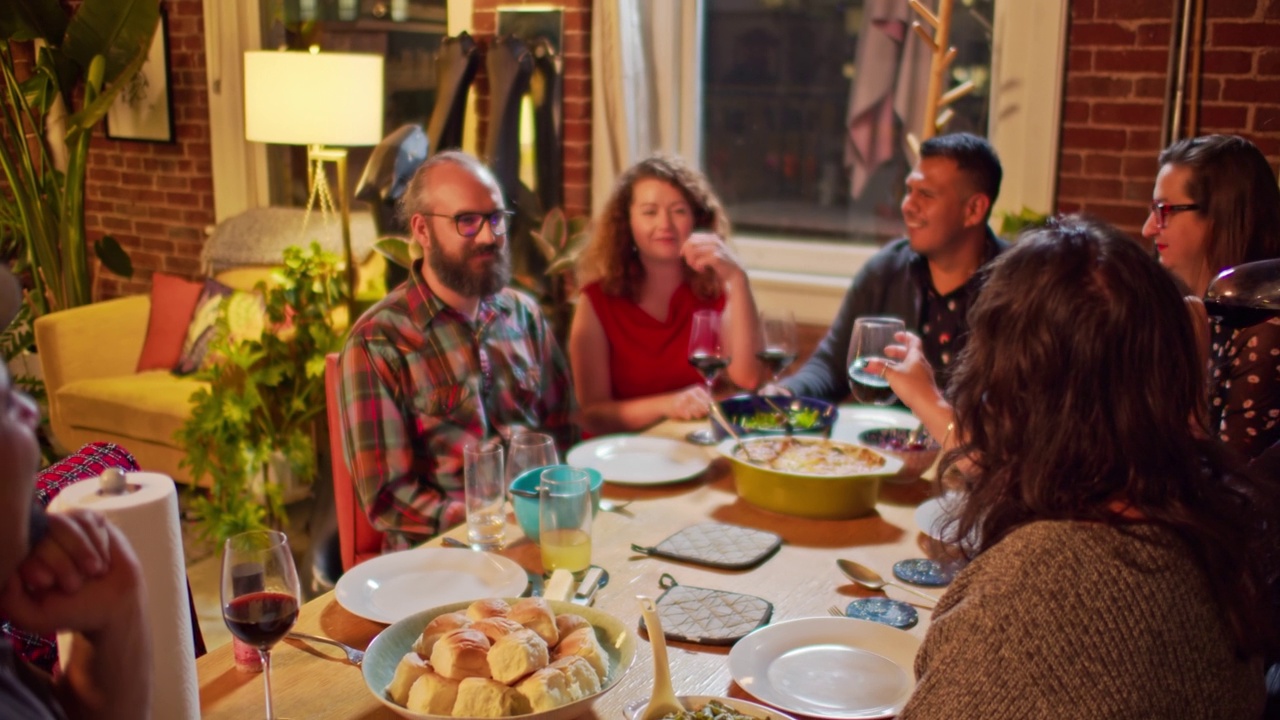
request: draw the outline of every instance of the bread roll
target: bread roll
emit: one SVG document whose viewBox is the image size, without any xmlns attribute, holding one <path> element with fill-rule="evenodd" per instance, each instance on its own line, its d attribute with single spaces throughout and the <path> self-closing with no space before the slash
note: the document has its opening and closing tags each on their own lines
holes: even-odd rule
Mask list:
<svg viewBox="0 0 1280 720">
<path fill-rule="evenodd" d="M 586 627 L 591 627 L 590 623 L 584 617 L 577 615 L 567 613 L 556 616 L 555 621 L 560 639 L 570 634 L 575 630 Z"/>
<path fill-rule="evenodd" d="M 517 704 L 517 694 L 512 688 L 487 678 L 469 677 L 460 682 L 452 714 L 457 717 L 502 717 L 513 714 Z"/>
<path fill-rule="evenodd" d="M 458 692 L 459 681 L 446 678 L 429 670 L 425 674 L 417 678 L 410 689 L 405 707 L 411 711 L 433 715 L 451 716 Z"/>
<path fill-rule="evenodd" d="M 411 687 L 418 678 L 430 671 L 430 667 L 425 660 L 415 652 L 411 652 L 404 655 L 397 665 L 392 681 L 387 687 L 386 691 L 391 700 L 397 704 L 403 706 L 407 703 Z"/>
<path fill-rule="evenodd" d="M 514 688 L 528 704 L 531 712 L 541 712 L 565 705 L 575 700 L 572 694 L 565 674 L 549 667 L 533 673 Z"/>
<path fill-rule="evenodd" d="M 424 658 L 430 658 L 433 647 L 437 640 L 446 633 L 458 629 L 468 627 L 471 623 L 464 612 L 459 611 L 440 615 L 432 619 L 425 627 L 422 634 L 415 643 L 413 647 L 414 651 Z"/>
<path fill-rule="evenodd" d="M 549 653 L 546 643 L 533 631 L 522 628 L 517 632 L 513 632 L 502 637 L 492 644 L 487 657 L 491 677 L 497 681 L 510 684 L 531 673 L 547 666 L 549 662 Z"/>
<path fill-rule="evenodd" d="M 466 610 L 466 617 L 474 622 L 492 617 L 505 617 L 509 615 L 511 609 L 509 604 L 502 599 L 492 598 L 474 601 Z"/>
<path fill-rule="evenodd" d="M 574 655 L 581 657 L 589 663 L 602 683 L 606 680 L 608 673 L 608 660 L 596 637 L 594 628 L 588 627 L 575 630 L 567 636 L 562 638 L 554 654 L 554 660 Z"/>
<path fill-rule="evenodd" d="M 576 700 L 593 695 L 601 690 L 601 680 L 588 661 L 578 655 L 570 655 L 559 659 L 551 663 L 547 668 L 562 672 L 566 676 L 571 696 Z"/>
<path fill-rule="evenodd" d="M 509 634 L 517 632 L 526 632 L 526 627 L 506 617 L 492 617 L 471 624 L 471 629 L 481 631 L 492 643 Z"/>
<path fill-rule="evenodd" d="M 549 647 L 553 647 L 559 642 L 560 634 L 557 627 L 555 614 L 547 600 L 541 597 L 528 597 L 517 602 L 511 608 L 508 618 L 537 633 L 546 643 Z"/>
<path fill-rule="evenodd" d="M 469 628 L 462 628 L 447 633 L 436 642 L 433 648 L 430 661 L 433 669 L 442 676 L 457 680 L 471 677 L 490 678 L 490 673 L 487 659 L 490 643 L 483 633 Z"/>
</svg>

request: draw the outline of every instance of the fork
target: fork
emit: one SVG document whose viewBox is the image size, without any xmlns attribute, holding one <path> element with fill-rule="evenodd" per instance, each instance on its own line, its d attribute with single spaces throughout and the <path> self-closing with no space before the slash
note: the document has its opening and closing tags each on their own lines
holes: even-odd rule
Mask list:
<svg viewBox="0 0 1280 720">
<path fill-rule="evenodd" d="M 607 499 L 600 499 L 598 506 L 601 511 L 608 512 L 620 512 L 626 509 L 634 500 L 618 501 L 614 501 Z"/>
<path fill-rule="evenodd" d="M 833 616 L 838 617 L 847 617 L 846 612 L 835 605 L 833 605 L 828 608 L 828 613 Z"/>
<path fill-rule="evenodd" d="M 357 666 L 361 666 L 365 655 L 364 652 L 338 641 L 329 638 L 298 632 L 289 632 L 287 637 L 332 645 L 342 650 L 345 654 L 349 662 Z"/>
</svg>

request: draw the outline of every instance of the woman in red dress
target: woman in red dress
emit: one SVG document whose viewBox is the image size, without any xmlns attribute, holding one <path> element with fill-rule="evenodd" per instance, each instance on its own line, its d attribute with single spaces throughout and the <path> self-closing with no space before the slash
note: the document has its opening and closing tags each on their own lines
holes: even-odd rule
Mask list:
<svg viewBox="0 0 1280 720">
<path fill-rule="evenodd" d="M 755 355 L 759 342 L 757 311 L 743 264 L 727 243 L 730 222 L 705 177 L 674 156 L 654 156 L 633 166 L 621 176 L 596 225 L 580 271 L 584 286 L 570 332 L 569 353 L 584 431 L 594 434 L 634 431 L 668 418 L 686 420 L 707 416 L 710 399 L 700 374 L 688 362 L 688 341 L 694 312 L 705 309 L 722 311 L 723 344 L 730 361 L 727 377 L 739 386 L 754 387 L 761 377 L 761 366 Z"/>
</svg>

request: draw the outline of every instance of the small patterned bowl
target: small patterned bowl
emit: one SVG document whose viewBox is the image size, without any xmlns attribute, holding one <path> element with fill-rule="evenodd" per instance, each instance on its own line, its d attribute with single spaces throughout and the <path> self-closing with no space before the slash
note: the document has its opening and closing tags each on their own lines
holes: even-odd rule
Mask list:
<svg viewBox="0 0 1280 720">
<path fill-rule="evenodd" d="M 941 446 L 930 436 L 922 431 L 919 439 L 912 444 L 910 437 L 912 430 L 900 428 L 877 428 L 863 431 L 857 436 L 860 443 L 903 461 L 902 469 L 894 476 L 884 480 L 891 483 L 902 483 L 913 482 L 919 479 L 923 473 L 931 467 L 937 459 Z"/>
<path fill-rule="evenodd" d="M 803 426 L 793 426 L 794 434 L 826 434 L 837 420 L 838 411 L 835 405 L 815 398 L 793 397 L 783 395 L 767 396 L 744 394 L 725 399 L 719 403 L 724 416 L 733 426 L 734 431 L 740 436 L 755 435 L 785 435 L 785 427 L 778 417 L 778 410 L 786 411 L 793 419 L 804 417 L 808 420 Z M 722 441 L 731 436 L 713 414 L 711 420 L 712 426 L 717 442 Z"/>
</svg>

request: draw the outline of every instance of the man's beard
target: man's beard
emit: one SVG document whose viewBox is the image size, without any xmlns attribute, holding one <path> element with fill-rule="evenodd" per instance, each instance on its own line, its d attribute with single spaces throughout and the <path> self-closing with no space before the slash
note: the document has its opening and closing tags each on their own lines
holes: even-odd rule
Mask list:
<svg viewBox="0 0 1280 720">
<path fill-rule="evenodd" d="M 427 253 L 427 262 L 439 281 L 451 290 L 465 297 L 485 297 L 498 293 L 508 284 L 511 274 L 507 244 L 474 245 L 470 244 L 463 247 L 459 257 L 455 258 L 447 254 L 439 242 L 433 238 Z M 472 270 L 469 264 L 472 258 L 489 256 L 493 259 L 488 269 Z"/>
</svg>

